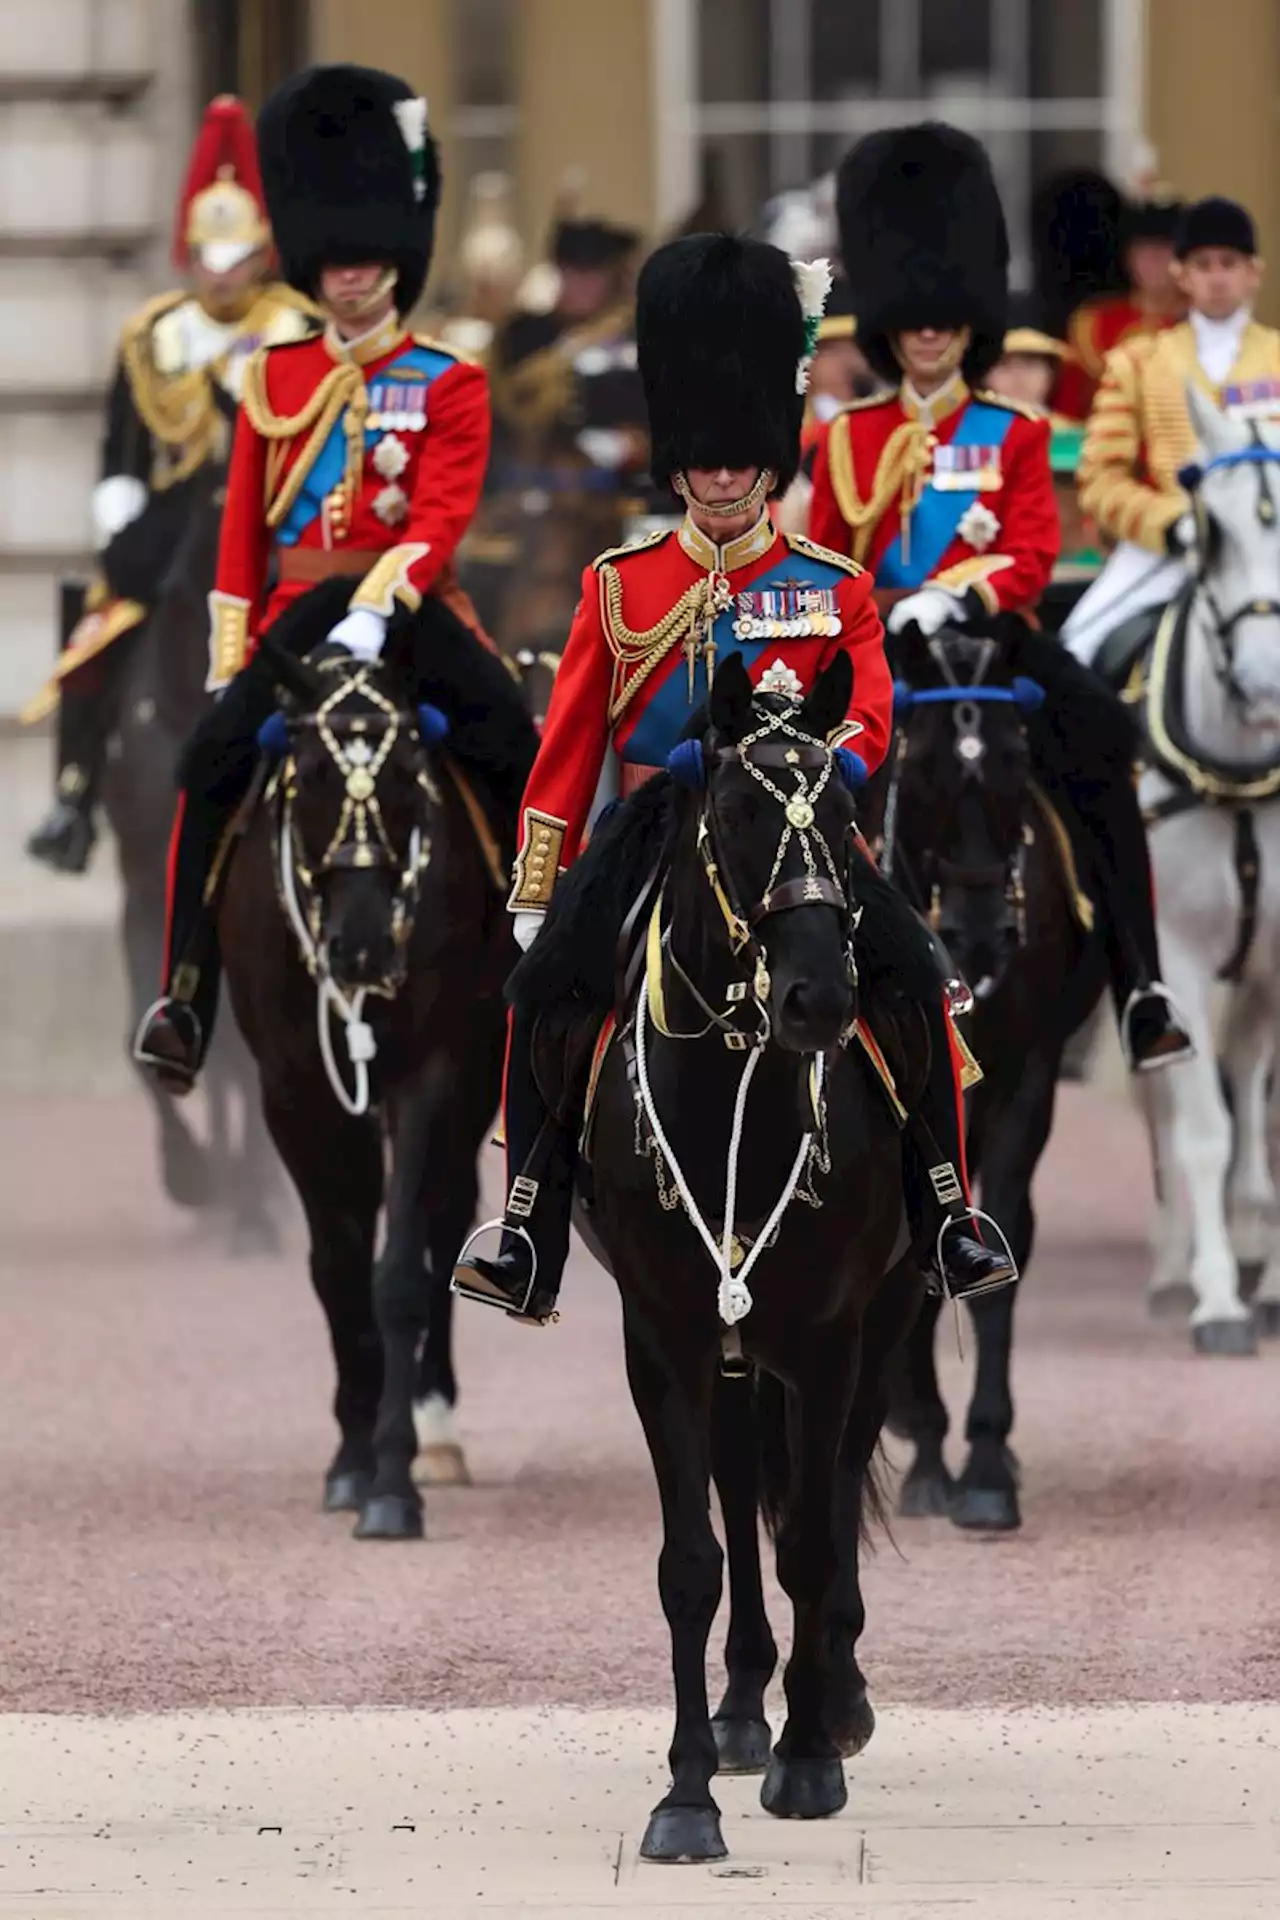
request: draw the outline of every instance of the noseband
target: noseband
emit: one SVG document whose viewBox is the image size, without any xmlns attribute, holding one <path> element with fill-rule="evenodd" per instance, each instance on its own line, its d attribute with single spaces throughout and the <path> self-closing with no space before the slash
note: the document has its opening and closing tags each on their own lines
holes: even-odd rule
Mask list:
<svg viewBox="0 0 1280 1920">
<path fill-rule="evenodd" d="M 1043 691 L 1036 682 L 1020 677 L 1009 687 L 985 685 L 983 680 L 996 654 L 996 641 L 965 638 L 961 643 L 972 662 L 971 681 L 961 685 L 944 643 L 937 636 L 929 641 L 929 650 L 947 684 L 918 690 L 901 681 L 894 683 L 894 713 L 897 738 L 884 814 L 882 871 L 892 879 L 896 863 L 902 865 L 911 889 L 936 932 L 940 916 L 940 891 L 942 883 L 976 891 L 1002 887 L 1013 915 L 1019 947 L 1026 943 L 1026 910 L 1024 877 L 1025 841 L 1022 837 L 1009 860 L 985 865 L 959 863 L 932 852 L 926 853 L 927 884 L 916 883 L 897 843 L 896 825 L 909 715 L 915 708 L 934 705 L 952 706 L 955 730 L 954 753 L 991 826 L 992 795 L 982 776 L 987 747 L 982 731 L 983 705 L 1011 705 L 1026 713 L 1043 703 Z"/>
</svg>

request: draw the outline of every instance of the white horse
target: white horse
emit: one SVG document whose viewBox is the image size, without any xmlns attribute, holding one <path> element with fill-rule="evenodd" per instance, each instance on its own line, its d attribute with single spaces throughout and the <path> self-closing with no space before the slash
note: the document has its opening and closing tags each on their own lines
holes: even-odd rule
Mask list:
<svg viewBox="0 0 1280 1920">
<path fill-rule="evenodd" d="M 1196 1044 L 1197 1058 L 1154 1077 L 1148 1090 L 1162 1197 L 1153 1295 L 1185 1274 L 1193 1290 L 1192 1340 L 1200 1353 L 1247 1354 L 1256 1351 L 1256 1329 L 1280 1334 L 1280 1225 L 1275 1178 L 1280 1137 L 1280 1077 L 1270 1071 L 1280 1052 L 1280 426 L 1228 418 L 1192 386 L 1187 399 L 1200 446 L 1199 466 L 1189 480 L 1197 512 L 1197 570 L 1185 599 L 1170 609 L 1151 657 L 1146 715 L 1150 739 L 1139 794 L 1148 819 L 1163 972 Z M 1216 981 L 1233 980 L 1222 1058 L 1236 1125 L 1223 1098 L 1211 1012 Z M 1240 1297 L 1237 1259 L 1262 1265 L 1254 1315 Z"/>
</svg>

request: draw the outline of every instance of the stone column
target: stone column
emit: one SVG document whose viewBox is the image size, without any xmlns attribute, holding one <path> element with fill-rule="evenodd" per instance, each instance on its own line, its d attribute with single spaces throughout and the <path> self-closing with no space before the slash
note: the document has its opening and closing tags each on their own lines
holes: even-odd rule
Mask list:
<svg viewBox="0 0 1280 1920">
<path fill-rule="evenodd" d="M 1202 0 L 1146 0 L 1146 132 L 1157 153 L 1160 176 L 1189 199 L 1220 192 L 1248 206 L 1256 221 L 1270 276 L 1260 302 L 1260 318 L 1280 321 L 1280 7 L 1275 0 L 1230 0 L 1230 7 L 1215 7 Z"/>
<path fill-rule="evenodd" d="M 522 228 L 532 258 L 539 257 L 559 184 L 568 168 L 581 165 L 588 175 L 584 210 L 652 232 L 655 213 L 651 0 L 518 0 L 512 11 L 515 36 L 515 101 L 519 114 L 513 167 Z"/>
</svg>

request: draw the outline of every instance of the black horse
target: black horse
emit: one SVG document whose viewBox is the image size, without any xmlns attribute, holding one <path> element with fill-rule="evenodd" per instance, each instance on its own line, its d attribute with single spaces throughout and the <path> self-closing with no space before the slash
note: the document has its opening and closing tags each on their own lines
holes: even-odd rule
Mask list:
<svg viewBox="0 0 1280 1920">
<path fill-rule="evenodd" d="M 477 1206 L 476 1160 L 498 1105 L 505 1033 L 503 985 L 515 955 L 497 844 L 480 807 L 481 783 L 460 773 L 469 718 L 482 730 L 489 691 L 520 711 L 516 730 L 531 761 L 534 733 L 507 674 L 450 615 L 429 603 L 422 616 L 438 623 L 439 697 L 457 721 L 450 739 L 407 666 L 364 667 L 343 654 L 299 661 L 279 635 L 291 622 L 292 608 L 264 640 L 286 700 L 279 761 L 264 803 L 251 811 L 225 880 L 217 926 L 232 1002 L 259 1067 L 265 1120 L 300 1196 L 309 1226 L 311 1277 L 329 1323 L 337 1371 L 335 1411 L 342 1439 L 324 1480 L 326 1509 L 359 1511 L 358 1539 L 420 1539 L 423 1503 L 413 1482 L 415 1398 L 457 1399 L 451 1356 L 450 1270 Z M 322 635 L 334 621 L 334 596 L 319 588 L 296 611 Z M 385 1240 L 375 1264 L 374 1241 L 386 1189 Z"/>
<path fill-rule="evenodd" d="M 166 857 L 178 755 L 210 703 L 205 684 L 208 662 L 208 594 L 213 582 L 222 499 L 222 469 L 211 465 L 183 486 L 163 524 L 177 539 L 155 605 L 121 678 L 118 717 L 103 784 L 103 802 L 116 840 L 123 895 L 122 932 L 130 1006 L 129 1046 L 140 1019 L 159 991 L 164 938 Z M 234 1021 L 227 1021 L 211 1054 L 206 1085 L 210 1140 L 206 1148 L 191 1130 L 177 1102 L 146 1074 L 139 1076 L 156 1113 L 165 1190 L 180 1206 L 216 1208 L 233 1253 L 272 1252 L 279 1241 L 274 1206 L 280 1187 L 279 1166 L 261 1119 L 251 1059 Z"/>
<path fill-rule="evenodd" d="M 823 741 L 848 709 L 850 663 L 840 655 L 798 710 L 756 703 L 741 659 L 732 655 L 715 673 L 705 737 L 686 743 L 706 782 L 698 794 L 654 783 L 654 818 L 665 808 L 666 872 L 645 967 L 599 1073 L 582 1178 L 588 1236 L 614 1274 L 621 1294 L 628 1380 L 654 1463 L 664 1522 L 658 1584 L 672 1639 L 676 1705 L 670 1789 L 651 1816 L 641 1852 L 650 1860 L 712 1860 L 726 1852 L 710 1783 L 719 1767 L 758 1768 L 769 1754 L 762 1695 L 776 1658 L 760 1592 L 756 1506 L 761 1494 L 776 1526 L 778 1575 L 794 1609 L 794 1641 L 784 1677 L 789 1711 L 761 1789 L 763 1806 L 779 1817 L 824 1817 L 846 1801 L 841 1757 L 866 1741 L 871 1717 L 854 1650 L 863 1619 L 856 1555 L 867 1479 L 881 1420 L 886 1358 L 916 1311 L 922 1285 L 913 1264 L 894 1267 L 906 1248 L 901 1139 L 889 1100 L 854 1043 L 856 901 L 847 856 L 854 807 Z M 722 1557 L 708 1510 L 713 1468 L 725 1513 L 733 1603 L 728 1652 L 730 1686 L 713 1727 L 708 1708 L 704 1655 L 721 1591 Z M 756 1392 L 740 1383 L 716 1382 L 719 1363 L 761 1370 Z"/>
<path fill-rule="evenodd" d="M 969 1167 L 985 1209 L 1001 1224 L 1024 1276 L 1033 1246 L 1032 1179 L 1050 1132 L 1063 1049 L 1100 998 L 1106 975 L 1101 943 L 1091 935 L 1064 823 L 1038 785 L 1027 723 L 1044 693 L 1024 672 L 1029 650 L 1049 646 L 1013 620 L 984 638 L 945 632 L 929 642 L 911 631 L 894 641 L 898 696 L 890 754 L 868 797 L 868 828 L 883 841 L 882 865 L 929 919 L 975 995 L 972 1044 L 985 1076 L 971 1097 L 967 1135 Z M 937 1380 L 934 1349 L 940 1302 L 927 1301 L 894 1373 L 890 1424 L 914 1443 L 915 1455 L 901 1492 L 900 1511 L 907 1516 L 948 1515 L 960 1528 L 1007 1531 L 1020 1525 L 1017 1463 L 1008 1445 L 1014 1413 L 1010 1380 L 1016 1287 L 970 1302 L 977 1341 L 976 1379 L 966 1427 L 969 1456 L 956 1482 L 943 1459 L 949 1421 Z"/>
</svg>

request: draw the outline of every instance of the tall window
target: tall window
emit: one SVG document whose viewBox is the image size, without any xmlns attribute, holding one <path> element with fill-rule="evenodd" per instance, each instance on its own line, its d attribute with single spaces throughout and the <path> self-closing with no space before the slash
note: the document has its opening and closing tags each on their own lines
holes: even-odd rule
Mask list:
<svg viewBox="0 0 1280 1920">
<path fill-rule="evenodd" d="M 664 107 L 665 137 L 686 142 L 685 167 L 669 170 L 672 180 L 691 178 L 711 167 L 721 186 L 729 219 L 749 225 L 772 194 L 802 185 L 831 168 L 851 142 L 867 130 L 926 117 L 948 118 L 983 139 L 990 151 L 1009 217 L 1016 281 L 1029 277 L 1028 213 L 1035 186 L 1066 166 L 1097 166 L 1121 177 L 1131 172 L 1139 145 L 1141 0 L 654 0 L 660 69 L 671 78 L 685 74 L 689 99 Z"/>
<path fill-rule="evenodd" d="M 307 0 L 190 0 L 196 56 L 199 105 L 220 92 L 238 93 L 254 109 L 279 82 L 308 63 Z"/>
</svg>

